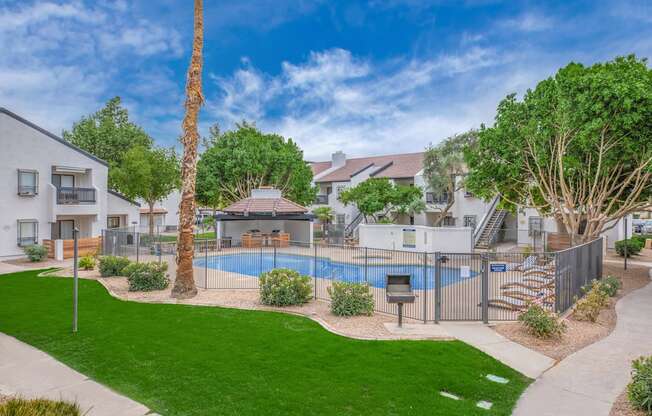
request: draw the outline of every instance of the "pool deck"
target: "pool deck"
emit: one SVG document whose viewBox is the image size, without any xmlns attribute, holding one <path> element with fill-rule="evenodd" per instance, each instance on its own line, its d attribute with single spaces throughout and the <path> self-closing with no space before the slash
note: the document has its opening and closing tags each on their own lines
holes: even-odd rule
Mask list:
<svg viewBox="0 0 652 416">
<path fill-rule="evenodd" d="M 215 257 L 250 253 L 257 255 L 273 255 L 274 250 L 278 256 L 304 256 L 312 260 L 316 254 L 320 259 L 327 259 L 332 262 L 362 266 L 381 266 L 390 269 L 394 266 L 434 267 L 434 255 L 415 252 L 397 252 L 356 247 L 327 247 L 316 245 L 312 247 L 300 247 L 296 246 L 251 248 L 235 247 L 216 250 L 196 251 L 195 279 L 197 286 L 205 289 L 230 290 L 251 290 L 258 289 L 258 276 L 220 270 L 210 264 L 210 259 Z M 443 267 L 457 269 L 466 265 L 473 277 L 462 279 L 454 283 L 444 284 L 441 289 L 441 321 L 458 320 L 482 320 L 481 302 L 482 298 L 481 265 L 479 254 L 450 255 Z M 427 290 L 415 289 L 416 299 L 414 303 L 405 305 L 404 310 L 405 316 L 420 321 L 435 321 L 435 291 L 428 286 Z M 489 299 L 505 300 L 503 286 L 507 283 L 523 283 L 523 273 L 514 271 L 496 272 L 489 271 L 488 275 L 489 279 Z M 377 311 L 393 315 L 397 314 L 397 306 L 386 302 L 385 288 L 372 286 L 370 288 L 374 296 Z M 517 311 L 490 306 L 488 312 L 490 321 L 508 321 L 517 319 Z M 315 296 L 319 299 L 330 300 L 328 290 L 332 283 L 331 278 L 315 278 L 314 283 Z M 170 278 L 174 281 L 175 256 L 163 254 L 161 261 L 167 262 Z M 520 257 L 510 257 L 509 253 L 498 253 L 496 259 L 503 263 L 517 263 Z M 139 261 L 158 261 L 158 257 L 147 254 L 140 254 Z M 554 289 L 545 289 L 545 295 L 554 294 Z M 429 276 L 428 285 L 434 286 L 432 280 L 435 276 Z M 517 286 L 512 289 L 517 292 L 524 292 L 522 288 Z M 515 303 L 519 301 L 506 299 Z M 202 260 L 209 259 L 207 264 Z"/>
</svg>

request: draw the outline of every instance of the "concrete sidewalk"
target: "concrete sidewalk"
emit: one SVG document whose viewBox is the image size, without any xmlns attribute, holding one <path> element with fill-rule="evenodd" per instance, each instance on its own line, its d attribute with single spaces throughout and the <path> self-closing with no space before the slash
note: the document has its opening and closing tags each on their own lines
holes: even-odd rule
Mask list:
<svg viewBox="0 0 652 416">
<path fill-rule="evenodd" d="M 482 351 L 508 366 L 533 379 L 538 378 L 556 362 L 551 358 L 525 347 L 502 336 L 483 323 L 477 322 L 442 322 L 438 324 L 404 324 L 402 328 L 398 328 L 396 324 L 385 324 L 386 328 L 395 335 L 420 336 L 424 338 L 449 339 L 458 339 Z"/>
<path fill-rule="evenodd" d="M 528 377 L 533 378 L 537 378 L 542 375 L 545 371 L 554 365 L 555 361 L 551 358 L 533 350 L 527 348 L 504 337 L 489 327 L 481 323 L 475 322 L 464 323 L 454 322 L 444 322 L 440 324 L 449 335 L 475 347 Z"/>
<path fill-rule="evenodd" d="M 631 361 L 639 356 L 652 354 L 652 283 L 632 293 L 621 299 L 616 306 L 618 318 L 616 328 L 609 336 L 571 355 L 547 372 L 527 389 L 519 401 L 513 415 L 518 416 L 608 416 L 611 408 L 619 394 L 624 390 L 630 379 Z"/>
<path fill-rule="evenodd" d="M 0 333 L 0 394 L 7 395 L 17 395 L 27 398 L 40 398 L 61 399 L 76 402 L 82 409 L 82 414 L 90 416 L 140 416 L 151 414 L 148 408 L 143 405 L 121 395 L 75 371 L 46 354 L 12 337 Z"/>
</svg>

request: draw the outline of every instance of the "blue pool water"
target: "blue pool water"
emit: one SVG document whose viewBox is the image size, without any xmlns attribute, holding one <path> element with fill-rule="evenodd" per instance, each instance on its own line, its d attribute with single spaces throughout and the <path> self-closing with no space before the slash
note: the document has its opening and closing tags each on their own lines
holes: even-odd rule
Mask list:
<svg viewBox="0 0 652 416">
<path fill-rule="evenodd" d="M 372 286 L 381 288 L 385 286 L 386 274 L 411 274 L 413 289 L 423 289 L 424 283 L 424 265 L 369 265 L 365 277 L 365 267 L 362 265 L 332 261 L 327 258 L 317 257 L 316 263 L 314 257 L 284 254 L 277 253 L 275 265 L 273 253 L 239 253 L 235 254 L 212 256 L 196 259 L 194 263 L 196 267 L 207 267 L 211 269 L 237 273 L 257 277 L 263 272 L 269 271 L 275 268 L 286 268 L 295 270 L 304 275 L 314 277 L 360 283 L 366 281 Z M 442 286 L 453 284 L 477 276 L 476 272 L 471 271 L 470 277 L 463 278 L 457 268 L 442 267 L 441 272 Z M 427 275 L 426 284 L 429 289 L 434 288 L 434 268 L 428 265 L 425 269 Z"/>
</svg>

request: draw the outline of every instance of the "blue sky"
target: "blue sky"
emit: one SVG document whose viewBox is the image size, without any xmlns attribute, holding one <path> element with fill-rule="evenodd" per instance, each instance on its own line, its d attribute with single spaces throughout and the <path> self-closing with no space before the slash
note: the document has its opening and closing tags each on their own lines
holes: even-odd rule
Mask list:
<svg viewBox="0 0 652 416">
<path fill-rule="evenodd" d="M 429 1 L 425 0 L 315 1 L 205 0 L 205 48 L 204 91 L 206 102 L 201 115 L 202 133 L 214 122 L 226 130 L 242 119 L 255 122 L 262 129 L 296 139 L 310 160 L 327 159 L 332 151 L 343 149 L 349 156 L 420 151 L 429 143 L 493 120 L 498 101 L 510 92 L 522 93 L 572 60 L 589 64 L 629 53 L 648 58 L 652 52 L 652 1 L 611 1 Z M 180 131 L 185 74 L 189 58 L 192 30 L 192 9 L 190 0 L 126 1 L 0 1 L 0 104 L 59 134 L 83 115 L 95 112 L 110 97 L 121 95 L 133 118 L 162 145 L 176 145 Z"/>
</svg>

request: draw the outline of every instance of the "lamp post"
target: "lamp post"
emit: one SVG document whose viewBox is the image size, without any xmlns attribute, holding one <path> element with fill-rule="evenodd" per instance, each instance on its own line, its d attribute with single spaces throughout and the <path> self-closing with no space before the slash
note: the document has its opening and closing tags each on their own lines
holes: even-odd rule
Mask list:
<svg viewBox="0 0 652 416">
<path fill-rule="evenodd" d="M 73 324 L 72 329 L 73 333 L 76 333 L 78 328 L 78 238 L 79 230 L 76 226 L 73 230 L 73 296 Z"/>
<path fill-rule="evenodd" d="M 627 221 L 627 217 L 624 217 L 624 231 L 625 235 L 624 250 L 624 270 L 627 270 L 628 254 L 628 236 Z"/>
</svg>

